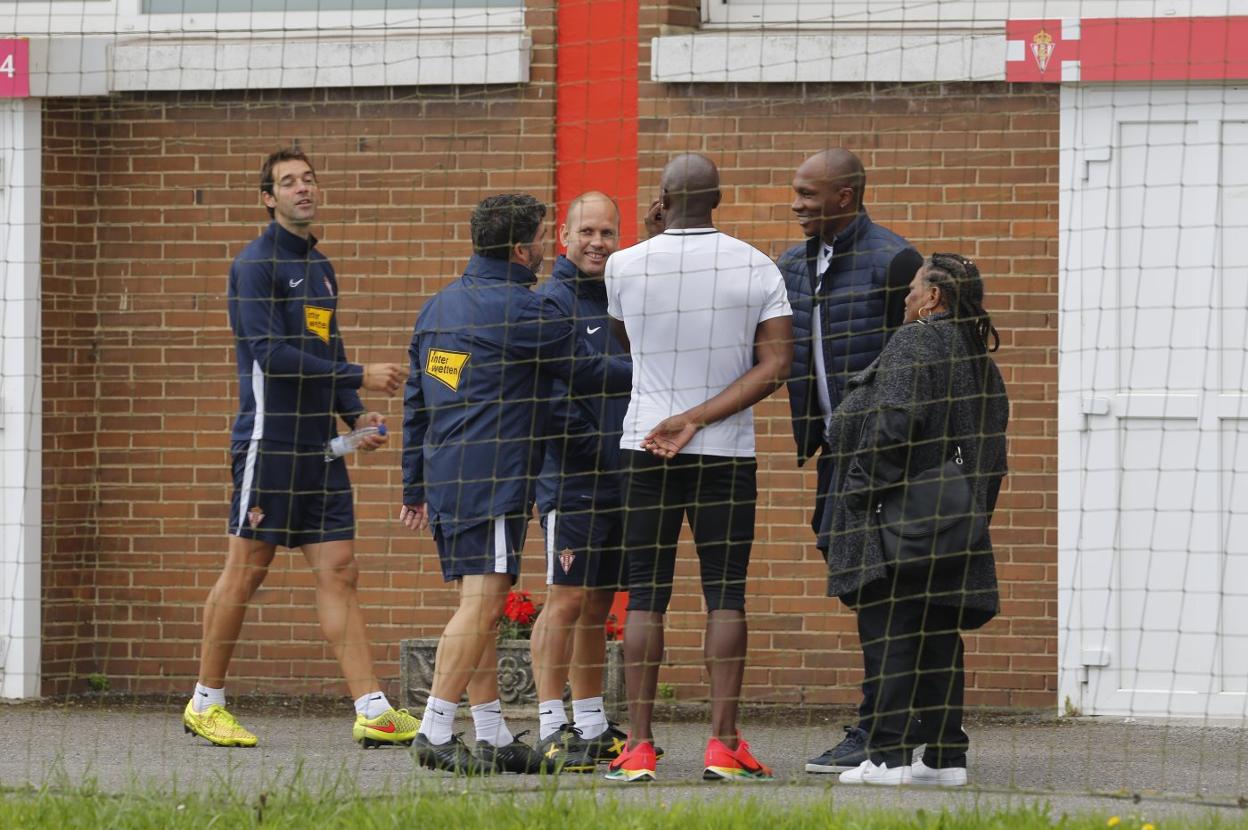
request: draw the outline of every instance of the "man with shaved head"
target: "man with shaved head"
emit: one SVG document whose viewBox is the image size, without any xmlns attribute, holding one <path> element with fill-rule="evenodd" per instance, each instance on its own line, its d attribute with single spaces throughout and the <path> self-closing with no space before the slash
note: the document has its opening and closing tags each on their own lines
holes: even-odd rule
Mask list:
<svg viewBox="0 0 1248 830">
<path fill-rule="evenodd" d="M 903 323 L 905 294 L 923 259 L 905 239 L 871 220 L 865 207 L 866 172 L 860 159 L 848 150 L 837 148 L 816 153 L 799 166 L 793 180 L 794 200 L 791 207 L 807 241 L 786 251 L 777 263 L 784 276 L 793 313 L 794 358 L 788 386 L 799 465 L 818 454 L 816 503 L 811 525 L 825 559 L 829 540 L 825 521 L 831 514 L 827 501 L 836 462 L 824 438 L 833 411 L 841 401 L 848 379 L 871 364 L 882 350 L 891 332 Z M 845 739 L 805 765 L 807 773 L 837 773 L 855 768 L 867 759 L 866 743 L 871 727 L 879 668 L 864 654 L 865 672 L 858 724 L 845 727 Z M 878 638 L 879 632 L 859 631 L 864 643 Z"/>
<path fill-rule="evenodd" d="M 625 734 L 607 722 L 602 690 L 605 659 L 605 625 L 617 589 L 624 589 L 619 442 L 628 396 L 600 389 L 590 393 L 576 393 L 566 381 L 554 380 L 543 461 L 536 494 L 546 546 L 546 581 L 549 591 L 532 634 L 532 654 L 539 715 L 539 755 L 565 759 L 560 770 L 591 769 L 597 761 L 612 761 L 622 750 Z M 617 204 L 604 193 L 590 191 L 573 199 L 558 233 L 567 253 L 556 259 L 551 277 L 536 292 L 553 303 L 573 326 L 575 336 L 595 352 L 626 357 L 625 347 L 610 334 L 604 274 L 608 257 L 618 249 L 620 213 Z M 573 723 L 568 722 L 562 697 L 569 679 L 572 687 Z"/>
<path fill-rule="evenodd" d="M 608 311 L 634 359 L 632 389 L 620 443 L 624 467 L 625 543 L 630 593 L 624 646 L 631 732 L 626 750 L 610 764 L 608 779 L 623 781 L 654 780 L 657 758 L 651 725 L 658 673 L 664 650 L 664 616 L 673 591 L 677 541 L 687 515 L 700 562 L 702 587 L 708 613 L 704 655 L 710 680 L 712 733 L 704 757 L 704 779 L 770 780 L 772 771 L 757 760 L 737 731 L 736 719 L 746 653 L 745 580 L 754 533 L 756 470 L 752 406 L 776 390 L 788 374 L 792 353 L 791 313 L 781 273 L 762 252 L 715 229 L 711 216 L 721 199 L 718 171 L 707 157 L 689 153 L 673 159 L 662 172 L 660 199 L 647 220 L 662 218 L 665 229 L 647 241 L 612 255 L 606 269 Z"/>
</svg>

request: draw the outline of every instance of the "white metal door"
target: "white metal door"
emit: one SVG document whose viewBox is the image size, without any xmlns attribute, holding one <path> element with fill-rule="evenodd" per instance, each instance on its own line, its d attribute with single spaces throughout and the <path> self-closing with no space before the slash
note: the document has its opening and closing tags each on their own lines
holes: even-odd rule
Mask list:
<svg viewBox="0 0 1248 830">
<path fill-rule="evenodd" d="M 1214 87 L 1065 88 L 1062 94 L 1062 193 L 1061 352 L 1059 364 L 1059 654 L 1062 698 L 1085 713 L 1245 717 L 1248 686 L 1248 374 L 1248 88 Z"/>
</svg>

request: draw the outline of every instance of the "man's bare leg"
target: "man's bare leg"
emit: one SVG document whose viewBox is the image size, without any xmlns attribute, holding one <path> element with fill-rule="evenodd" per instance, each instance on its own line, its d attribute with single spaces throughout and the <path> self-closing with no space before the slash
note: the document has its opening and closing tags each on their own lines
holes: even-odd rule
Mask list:
<svg viewBox="0 0 1248 830">
<path fill-rule="evenodd" d="M 578 587 L 550 585 L 545 603 L 533 629 L 531 647 L 535 682 L 538 702 L 561 700 L 573 660 L 578 620 L 581 619 L 586 590 Z"/>
<path fill-rule="evenodd" d="M 315 575 L 317 610 L 322 630 L 339 662 L 352 697 L 358 698 L 381 689 L 376 676 L 364 619 L 359 605 L 357 589 L 359 570 L 353 554 L 353 540 L 338 540 L 304 545 L 302 550 Z"/>
<path fill-rule="evenodd" d="M 576 623 L 570 666 L 568 673 L 571 683 L 573 699 L 578 700 L 601 696 L 603 689 L 606 654 L 606 641 L 605 626 L 614 598 L 614 591 L 610 589 L 586 589 L 584 595 L 580 615 Z"/>
<path fill-rule="evenodd" d="M 497 635 L 496 626 L 491 629 L 491 634 L 482 653 L 476 670 L 467 685 L 467 691 L 470 705 L 474 706 L 494 701 L 499 699 L 498 676 Z"/>
<path fill-rule="evenodd" d="M 712 734 L 733 750 L 737 747 L 737 719 L 746 653 L 748 631 L 744 610 L 712 610 L 708 615 L 704 648 L 706 667 L 710 678 Z"/>
<path fill-rule="evenodd" d="M 230 536 L 226 564 L 208 596 L 205 607 L 203 634 L 198 681 L 201 685 L 217 689 L 223 688 L 231 659 L 238 640 L 250 600 L 263 581 L 275 554 L 276 546 L 268 542 L 234 536 Z"/>
<path fill-rule="evenodd" d="M 624 644 L 626 687 L 629 699 L 630 736 L 632 745 L 653 740 L 652 721 L 658 675 L 664 652 L 664 614 L 657 612 L 629 611 L 626 621 Z"/>
<path fill-rule="evenodd" d="M 431 692 L 432 696 L 441 700 L 458 702 L 481 665 L 482 658 L 487 648 L 491 648 L 496 638 L 495 627 L 504 607 L 507 594 L 512 584 L 511 578 L 507 573 L 464 576 L 461 581 L 460 604 L 444 630 L 437 649 L 434 676 Z"/>
</svg>

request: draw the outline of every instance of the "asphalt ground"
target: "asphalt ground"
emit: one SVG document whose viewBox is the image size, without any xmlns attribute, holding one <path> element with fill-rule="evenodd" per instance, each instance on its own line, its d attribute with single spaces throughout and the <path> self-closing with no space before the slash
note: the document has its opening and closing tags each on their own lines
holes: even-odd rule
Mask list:
<svg viewBox="0 0 1248 830">
<path fill-rule="evenodd" d="M 758 757 L 777 771 L 774 783 L 703 783 L 701 760 L 709 729 L 697 705 L 667 712 L 671 720 L 656 725 L 656 738 L 667 754 L 658 767 L 659 782 L 621 785 L 600 775 L 520 776 L 468 779 L 416 768 L 405 748 L 364 750 L 350 740 L 350 705 L 239 703 L 231 709 L 261 740 L 255 749 L 223 749 L 183 732 L 180 701 L 0 704 L 0 785 L 5 788 L 93 786 L 105 792 L 177 794 L 229 790 L 244 798 L 294 788 L 317 792 L 397 794 L 414 790 L 520 797 L 557 790 L 621 802 L 668 803 L 740 796 L 785 805 L 826 798 L 845 808 L 987 810 L 1041 804 L 1058 814 L 1136 815 L 1150 821 L 1168 816 L 1208 814 L 1248 822 L 1248 730 L 1189 721 L 1135 722 L 1128 719 L 970 715 L 967 726 L 972 741 L 969 770 L 971 786 L 960 790 L 840 786 L 835 776 L 806 774 L 803 763 L 840 739 L 842 718 L 833 713 L 793 708 L 744 713 L 741 730 Z M 532 730 L 526 739 L 535 743 L 536 722 L 508 715 L 512 731 Z M 470 721 L 462 720 L 468 742 L 472 736 Z"/>
</svg>

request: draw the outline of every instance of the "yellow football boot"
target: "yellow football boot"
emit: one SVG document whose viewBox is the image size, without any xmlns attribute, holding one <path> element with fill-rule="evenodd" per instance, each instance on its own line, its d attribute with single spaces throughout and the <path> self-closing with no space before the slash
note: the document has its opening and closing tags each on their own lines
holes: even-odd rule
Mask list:
<svg viewBox="0 0 1248 830">
<path fill-rule="evenodd" d="M 420 720 L 414 717 L 405 709 L 396 710 L 393 707 L 375 718 L 367 719 L 361 714 L 357 714 L 352 733 L 354 740 L 362 744 L 364 749 L 388 745 L 410 745 L 418 732 L 421 724 Z"/>
<path fill-rule="evenodd" d="M 194 711 L 193 702 L 188 702 L 183 714 L 184 732 L 200 736 L 218 746 L 252 747 L 257 744 L 257 737 L 241 726 L 238 722 L 224 707 L 215 704 L 208 706 L 204 712 L 198 713 Z"/>
</svg>

